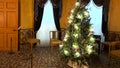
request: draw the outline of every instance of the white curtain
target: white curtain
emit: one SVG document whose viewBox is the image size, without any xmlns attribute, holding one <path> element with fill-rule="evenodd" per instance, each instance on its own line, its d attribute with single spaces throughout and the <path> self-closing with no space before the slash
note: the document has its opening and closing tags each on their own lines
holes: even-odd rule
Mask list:
<svg viewBox="0 0 120 68">
<path fill-rule="evenodd" d="M 44 9 L 43 16 L 40 29 L 38 31 L 36 35 L 37 38 L 40 39 L 41 43 L 40 42 L 40 46 L 49 46 L 49 40 L 50 42 L 49 35 L 49 31 L 56 30 L 57 30 L 54 22 L 53 12 L 53 8 L 51 3 L 50 0 L 48 0 L 46 4 L 45 5 Z"/>
<path fill-rule="evenodd" d="M 91 0 L 87 6 L 85 7 L 87 8 L 89 13 L 90 13 L 90 18 L 91 18 L 90 22 L 92 25 L 94 33 L 94 35 L 101 35 L 102 39 L 101 41 L 105 40 L 104 39 L 102 32 L 102 14 L 103 6 L 99 6 L 95 5 L 96 4 L 92 1 L 94 0 Z"/>
</svg>

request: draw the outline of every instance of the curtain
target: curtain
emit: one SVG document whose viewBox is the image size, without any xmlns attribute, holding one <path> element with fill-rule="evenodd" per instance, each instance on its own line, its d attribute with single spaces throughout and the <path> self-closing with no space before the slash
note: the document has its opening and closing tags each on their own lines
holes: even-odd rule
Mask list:
<svg viewBox="0 0 120 68">
<path fill-rule="evenodd" d="M 34 29 L 36 31 L 38 31 L 41 25 L 42 18 L 43 14 L 44 8 L 42 8 L 38 6 L 38 13 L 37 20 L 35 20 Z"/>
<path fill-rule="evenodd" d="M 103 4 L 103 0 L 93 0 L 96 5 L 98 6 L 102 6 Z"/>
<path fill-rule="evenodd" d="M 61 31 L 60 26 L 60 19 L 62 12 L 62 0 L 51 0 L 51 2 L 53 6 L 54 19 L 56 27 L 58 31 Z M 61 33 L 59 33 L 59 39 L 61 39 Z"/>
<path fill-rule="evenodd" d="M 41 25 L 42 17 L 43 17 L 44 5 L 47 1 L 48 0 L 35 0 L 34 4 L 35 2 L 34 9 L 35 7 L 34 11 L 35 10 L 34 14 L 35 12 L 34 16 L 35 20 L 34 19 L 35 24 L 34 22 L 34 28 L 35 32 L 38 31 Z"/>
<path fill-rule="evenodd" d="M 105 42 L 108 34 L 108 18 L 109 6 L 110 0 L 93 0 L 94 3 L 98 6 L 103 6 L 103 9 L 102 14 L 103 12 L 102 19 L 102 32 L 105 37 Z M 91 1 L 89 0 L 78 0 L 76 1 L 81 1 L 82 2 L 86 5 Z"/>
<path fill-rule="evenodd" d="M 108 34 L 108 18 L 109 6 L 110 0 L 104 0 L 103 3 L 103 12 L 102 25 L 102 30 L 103 34 L 105 37 L 105 42 Z"/>
<path fill-rule="evenodd" d="M 86 5 L 91 1 L 89 0 L 77 0 L 78 3 L 79 1 L 83 3 L 85 5 Z"/>
<path fill-rule="evenodd" d="M 99 6 L 103 5 L 103 0 L 93 0 L 96 5 Z M 80 1 L 85 5 L 86 5 L 91 1 L 89 0 L 78 0 L 76 1 Z"/>
<path fill-rule="evenodd" d="M 108 21 L 105 21 L 105 17 L 103 13 L 102 20 L 102 32 L 105 38 L 105 42 L 106 41 L 108 33 Z"/>
</svg>

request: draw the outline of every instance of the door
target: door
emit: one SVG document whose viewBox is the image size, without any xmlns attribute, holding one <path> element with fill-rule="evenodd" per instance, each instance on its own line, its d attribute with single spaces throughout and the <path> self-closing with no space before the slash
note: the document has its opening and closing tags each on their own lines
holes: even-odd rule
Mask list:
<svg viewBox="0 0 120 68">
<path fill-rule="evenodd" d="M 18 0 L 0 0 L 0 51 L 17 51 L 18 49 L 18 29 L 17 31 L 18 27 Z"/>
</svg>

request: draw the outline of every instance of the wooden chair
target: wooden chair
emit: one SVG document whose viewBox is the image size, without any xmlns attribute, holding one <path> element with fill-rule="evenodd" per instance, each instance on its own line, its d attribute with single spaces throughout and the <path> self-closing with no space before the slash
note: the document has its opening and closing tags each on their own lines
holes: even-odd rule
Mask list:
<svg viewBox="0 0 120 68">
<path fill-rule="evenodd" d="M 101 35 L 94 35 L 95 40 L 95 44 L 96 42 L 98 45 L 98 49 L 97 50 L 99 55 L 101 52 L 101 46 L 102 48 L 101 43 Z"/>
<path fill-rule="evenodd" d="M 33 29 L 31 28 L 23 28 L 25 29 L 21 29 L 20 32 L 20 42 L 23 44 L 30 44 L 30 49 L 32 53 L 33 44 L 34 46 L 35 42 L 37 45 L 37 42 L 40 46 L 40 40 L 35 38 L 34 34 L 35 34 Z"/>
<path fill-rule="evenodd" d="M 120 41 L 114 41 L 116 42 L 112 42 L 109 47 L 109 55 L 110 57 L 119 58 L 120 60 L 120 49 L 117 48 L 118 45 L 116 44 L 120 44 Z"/>
<path fill-rule="evenodd" d="M 113 31 L 109 31 L 107 36 L 105 37 L 107 37 L 105 42 L 102 42 L 102 44 L 105 48 L 106 45 L 108 48 L 108 55 L 110 53 L 111 49 L 113 49 L 111 50 L 115 49 L 116 46 L 120 44 L 118 44 L 120 40 L 120 32 Z"/>
<path fill-rule="evenodd" d="M 50 38 L 50 47 L 52 47 L 52 46 L 61 44 L 63 42 L 59 39 L 59 35 L 60 31 L 51 31 L 49 32 Z"/>
<path fill-rule="evenodd" d="M 116 44 L 118 46 L 117 44 L 120 44 L 120 41 L 114 41 L 116 42 L 112 42 L 109 47 L 109 68 L 111 65 L 111 59 L 115 59 L 119 61 L 120 61 L 120 49 L 116 48 Z"/>
</svg>

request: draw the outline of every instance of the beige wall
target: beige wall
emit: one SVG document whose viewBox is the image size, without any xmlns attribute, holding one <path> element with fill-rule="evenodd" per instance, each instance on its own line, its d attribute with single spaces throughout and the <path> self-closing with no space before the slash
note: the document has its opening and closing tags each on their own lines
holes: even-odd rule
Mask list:
<svg viewBox="0 0 120 68">
<path fill-rule="evenodd" d="M 63 5 L 62 16 L 60 22 L 61 28 L 65 28 L 68 27 L 68 18 L 70 14 L 71 9 L 74 7 L 75 3 L 76 0 L 61 0 L 63 1 Z"/>
<path fill-rule="evenodd" d="M 33 1 L 35 0 L 28 0 L 30 1 L 26 0 L 20 0 L 20 24 L 22 28 L 32 28 L 33 27 L 34 19 L 34 5 L 33 7 L 34 3 Z M 110 5 L 109 17 L 109 21 L 108 21 L 109 23 L 108 28 L 109 26 L 109 31 L 120 31 L 120 7 L 118 6 L 120 2 L 120 0 L 111 0 Z M 70 14 L 71 9 L 73 8 L 76 0 L 63 0 L 63 7 L 62 16 L 60 20 L 61 29 L 62 28 L 66 28 L 68 25 L 68 18 Z"/>
<path fill-rule="evenodd" d="M 109 31 L 120 31 L 120 5 L 119 7 L 120 3 L 120 0 L 109 0 L 111 1 L 110 4 L 109 18 Z"/>
<path fill-rule="evenodd" d="M 28 0 L 30 1 L 26 0 L 20 0 L 20 24 L 21 28 L 32 28 L 33 27 L 34 19 L 34 0 Z M 61 28 L 66 28 L 68 25 L 68 18 L 70 14 L 71 9 L 73 8 L 76 0 L 63 0 L 63 7 L 62 16 L 60 22 Z"/>
<path fill-rule="evenodd" d="M 34 17 L 34 5 L 33 7 L 34 3 L 34 0 L 20 0 L 20 24 L 21 28 L 32 28 L 33 27 Z"/>
</svg>

